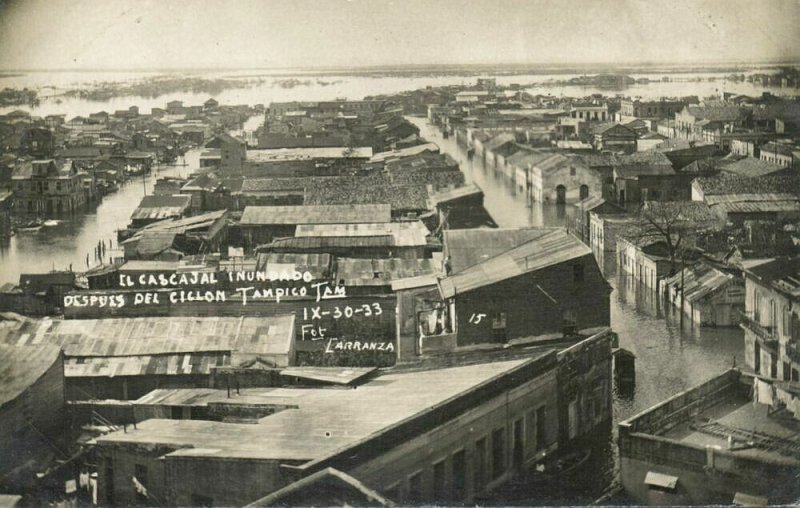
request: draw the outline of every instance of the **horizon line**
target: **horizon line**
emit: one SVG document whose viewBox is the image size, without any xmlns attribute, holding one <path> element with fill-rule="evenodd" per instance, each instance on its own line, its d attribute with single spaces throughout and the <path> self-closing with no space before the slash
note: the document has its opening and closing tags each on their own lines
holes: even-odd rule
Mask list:
<svg viewBox="0 0 800 508">
<path fill-rule="evenodd" d="M 596 67 L 639 67 L 684 66 L 688 67 L 707 66 L 715 67 L 728 66 L 769 66 L 800 65 L 800 58 L 792 60 L 779 60 L 741 61 L 732 60 L 708 61 L 665 61 L 661 62 L 645 61 L 591 62 L 572 62 L 568 63 L 548 62 L 514 62 L 430 63 L 418 64 L 408 63 L 394 64 L 390 63 L 347 66 L 348 65 L 325 66 L 321 65 L 303 66 L 206 66 L 136 67 L 121 67 L 113 66 L 74 68 L 67 67 L 47 68 L 40 67 L 22 68 L 0 68 L 0 73 L 23 72 L 99 72 L 103 71 L 124 72 L 200 71 L 225 71 L 242 70 L 265 71 L 364 71 L 390 69 L 459 68 L 480 67 L 484 68 L 523 67 L 558 68 L 569 69 L 579 67 L 587 68 Z"/>
</svg>

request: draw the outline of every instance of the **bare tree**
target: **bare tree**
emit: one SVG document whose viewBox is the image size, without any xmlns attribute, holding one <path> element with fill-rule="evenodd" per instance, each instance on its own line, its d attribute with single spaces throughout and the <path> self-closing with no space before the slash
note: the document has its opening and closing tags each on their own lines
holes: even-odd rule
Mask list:
<svg viewBox="0 0 800 508">
<path fill-rule="evenodd" d="M 696 245 L 699 233 L 715 228 L 719 224 L 705 203 L 690 201 L 647 201 L 637 211 L 637 219 L 633 222 L 626 235 L 640 245 L 655 242 L 663 242 L 666 247 L 670 259 L 671 273 L 676 273 L 678 259 L 683 258 L 687 251 Z"/>
</svg>

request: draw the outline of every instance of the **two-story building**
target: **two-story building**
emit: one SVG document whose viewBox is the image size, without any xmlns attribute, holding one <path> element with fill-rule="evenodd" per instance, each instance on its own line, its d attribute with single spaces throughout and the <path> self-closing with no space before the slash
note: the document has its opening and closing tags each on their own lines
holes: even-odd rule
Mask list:
<svg viewBox="0 0 800 508">
<path fill-rule="evenodd" d="M 741 325 L 745 332 L 745 356 L 747 365 L 754 370 L 757 375 L 777 380 L 792 381 L 800 381 L 800 258 L 777 258 L 764 261 L 744 261 L 745 273 L 745 313 Z"/>
<path fill-rule="evenodd" d="M 87 194 L 85 187 L 87 177 L 91 179 L 85 172 L 79 171 L 72 161 L 47 159 L 25 162 L 20 164 L 16 167 L 12 176 L 12 190 L 14 194 L 14 212 L 20 214 L 55 215 L 77 213 L 86 203 L 91 195 L 92 187 Z"/>
</svg>

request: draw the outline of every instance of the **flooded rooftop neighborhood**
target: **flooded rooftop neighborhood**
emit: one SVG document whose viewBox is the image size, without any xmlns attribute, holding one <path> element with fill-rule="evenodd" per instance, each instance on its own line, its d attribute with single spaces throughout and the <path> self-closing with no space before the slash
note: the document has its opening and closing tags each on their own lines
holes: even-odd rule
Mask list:
<svg viewBox="0 0 800 508">
<path fill-rule="evenodd" d="M 657 5 L 631 1 L 458 3 L 328 2 L 59 2 L 0 3 L 0 82 L 0 506 L 452 506 L 791 505 L 800 501 L 800 67 L 795 2 L 703 1 Z M 89 20 L 105 30 L 67 38 Z M 776 20 L 769 35 L 755 27 L 764 19 Z M 41 32 L 57 19 L 64 30 Z"/>
</svg>

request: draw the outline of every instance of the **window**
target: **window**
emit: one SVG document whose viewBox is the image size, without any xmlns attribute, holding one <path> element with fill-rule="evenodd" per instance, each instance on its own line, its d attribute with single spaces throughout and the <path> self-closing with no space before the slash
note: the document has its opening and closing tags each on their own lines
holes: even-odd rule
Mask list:
<svg viewBox="0 0 800 508">
<path fill-rule="evenodd" d="M 487 480 L 487 440 L 485 436 L 476 441 L 475 446 L 474 465 L 473 469 L 474 473 L 474 484 L 476 492 L 480 492 L 486 486 Z"/>
<path fill-rule="evenodd" d="M 411 503 L 420 503 L 422 500 L 422 471 L 419 471 L 408 477 L 408 501 Z"/>
<path fill-rule="evenodd" d="M 505 429 L 501 427 L 496 429 L 492 433 L 492 479 L 497 479 L 506 471 L 506 456 Z"/>
<path fill-rule="evenodd" d="M 515 467 L 518 468 L 522 467 L 524 460 L 524 434 L 523 419 L 521 418 L 515 420 L 513 426 L 513 454 L 512 459 Z"/>
<path fill-rule="evenodd" d="M 432 501 L 437 502 L 444 501 L 447 497 L 447 489 L 445 460 L 442 460 L 433 464 L 433 496 Z"/>
<path fill-rule="evenodd" d="M 535 417 L 536 431 L 535 435 L 536 449 L 537 451 L 545 448 L 546 444 L 545 425 L 546 410 L 546 406 L 542 405 L 536 409 L 536 419 Z"/>
<path fill-rule="evenodd" d="M 570 176 L 576 176 L 576 168 L 574 167 L 570 167 Z"/>
<path fill-rule="evenodd" d="M 582 263 L 578 263 L 573 265 L 573 278 L 574 282 L 579 283 L 584 281 L 584 267 Z"/>
<path fill-rule="evenodd" d="M 466 497 L 466 487 L 467 483 L 466 474 L 466 453 L 464 449 L 460 449 L 454 453 L 451 458 L 452 484 L 452 490 L 450 498 L 457 501 L 462 500 Z"/>
</svg>

